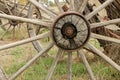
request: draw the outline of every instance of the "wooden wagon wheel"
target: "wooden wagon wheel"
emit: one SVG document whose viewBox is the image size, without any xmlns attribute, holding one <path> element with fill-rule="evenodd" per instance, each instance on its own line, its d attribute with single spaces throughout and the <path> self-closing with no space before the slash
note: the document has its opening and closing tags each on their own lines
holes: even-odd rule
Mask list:
<svg viewBox="0 0 120 80">
<path fill-rule="evenodd" d="M 28 18 L 36 19 L 37 18 L 38 19 L 42 19 L 41 13 L 39 8 L 35 7 L 34 5 L 30 4 L 28 14 Z M 39 34 L 39 32 L 42 27 L 42 25 L 38 25 L 28 24 L 27 27 L 29 36 L 32 37 L 33 37 Z M 39 52 L 40 52 L 42 48 L 41 47 L 39 42 L 37 41 L 33 41 L 32 43 L 35 49 Z M 39 0 L 35 0 L 38 2 L 39 2 Z M 35 26 L 37 27 L 34 27 Z"/>
<path fill-rule="evenodd" d="M 2 0 L 4 1 L 0 1 L 1 7 L 0 6 L 0 11 L 2 14 L 6 14 L 16 16 L 23 17 L 27 17 L 26 11 L 27 13 L 29 4 L 28 3 L 24 4 L 19 3 L 17 0 L 10 1 L 6 0 Z M 15 37 L 16 33 L 15 35 L 16 31 L 20 33 L 22 35 L 21 33 L 23 29 L 22 26 L 25 26 L 25 24 L 23 24 L 23 22 L 13 20 L 5 19 L 1 18 L 2 25 L 0 25 L 1 29 L 2 27 L 3 32 L 0 36 L 0 39 L 5 39 L 5 38 L 7 34 L 7 33 L 11 34 L 11 36 Z"/>
<path fill-rule="evenodd" d="M 120 66 L 113 61 L 102 52 L 90 43 L 89 40 L 90 37 L 98 39 L 102 39 L 102 40 L 114 42 L 120 44 L 120 40 L 118 39 L 112 38 L 105 36 L 93 33 L 92 33 L 90 29 L 97 27 L 104 26 L 111 24 L 115 24 L 120 23 L 120 18 L 103 22 L 91 23 L 89 23 L 89 19 L 90 19 L 100 11 L 114 1 L 115 0 L 108 0 L 106 1 L 93 11 L 90 13 L 86 15 L 83 15 L 83 11 L 84 11 L 87 4 L 88 0 L 83 0 L 82 4 L 77 10 L 75 6 L 74 0 L 68 0 L 69 4 L 67 4 L 67 8 L 62 9 L 62 6 L 60 5 L 58 0 L 55 0 L 57 6 L 60 12 L 58 13 L 54 12 L 48 7 L 44 6 L 41 2 L 38 2 L 34 0 L 29 0 L 29 1 L 44 12 L 44 14 L 48 15 L 50 20 L 46 22 L 45 20 L 39 19 L 31 19 L 13 16 L 1 14 L 0 15 L 1 18 L 5 18 L 13 20 L 23 21 L 32 24 L 41 25 L 45 27 L 43 28 L 48 28 L 49 30 L 44 33 L 40 34 L 37 37 L 36 35 L 33 37 L 14 43 L 0 47 L 0 50 L 6 49 L 12 47 L 23 44 L 40 39 L 47 38 L 45 37 L 51 36 L 52 38 L 52 42 L 51 42 L 44 48 L 34 57 L 14 74 L 9 78 L 9 80 L 13 80 L 18 76 L 25 70 L 37 59 L 43 54 L 49 51 L 54 45 L 57 46 L 58 50 L 55 60 L 54 60 L 49 72 L 46 78 L 46 80 L 50 80 L 52 76 L 58 61 L 60 58 L 61 54 L 65 54 L 63 53 L 66 52 L 68 53 L 68 80 L 72 80 L 72 52 L 75 51 L 80 55 L 87 70 L 90 76 L 90 78 L 91 80 L 95 80 L 95 78 L 88 62 L 82 50 L 85 46 L 86 45 L 87 47 L 98 55 L 111 65 L 116 69 L 119 71 L 120 71 Z M 79 1 L 77 0 L 75 0 L 75 1 Z M 67 12 L 64 12 L 65 11 Z"/>
</svg>

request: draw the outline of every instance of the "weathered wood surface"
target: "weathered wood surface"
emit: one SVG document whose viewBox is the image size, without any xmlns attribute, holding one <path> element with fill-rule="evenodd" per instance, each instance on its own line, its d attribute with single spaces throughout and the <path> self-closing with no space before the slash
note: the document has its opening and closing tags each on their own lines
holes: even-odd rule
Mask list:
<svg viewBox="0 0 120 80">
<path fill-rule="evenodd" d="M 75 14 L 69 14 L 68 16 L 68 14 L 63 16 L 59 19 L 58 20 L 53 28 L 53 37 L 57 45 L 61 48 L 67 50 L 72 50 L 77 49 L 83 46 L 87 39 L 88 39 L 89 33 L 89 26 L 88 26 L 86 21 L 79 15 Z M 70 34 L 69 36 L 69 31 L 74 31 Z M 68 30 L 68 34 L 67 32 Z"/>
<path fill-rule="evenodd" d="M 82 50 L 80 50 L 77 52 L 80 56 L 81 57 L 86 69 L 88 72 L 91 80 L 96 80 L 93 72 L 92 71 L 92 70 L 88 62 L 88 60 L 87 60 L 85 55 Z"/>
<path fill-rule="evenodd" d="M 8 80 L 5 73 L 2 68 L 1 66 L 0 68 L 0 80 Z"/>
<path fill-rule="evenodd" d="M 117 70 L 120 71 L 120 66 L 107 56 L 102 52 L 92 45 L 93 44 L 88 43 L 87 45 L 92 51 L 96 52 L 97 56 L 98 55 L 107 62 L 111 65 Z"/>
<path fill-rule="evenodd" d="M 47 33 L 44 33 L 40 35 L 26 39 L 16 42 L 12 43 L 2 46 L 0 46 L 0 50 L 4 50 L 7 49 L 20 45 L 28 43 L 39 39 L 45 38 L 50 36 L 50 32 L 45 32 Z"/>
<path fill-rule="evenodd" d="M 116 24 L 120 23 L 120 18 L 116 19 L 113 19 L 108 21 L 96 23 L 91 24 L 91 28 L 95 28 L 108 25 L 112 24 Z M 113 27 L 114 27 L 114 26 L 113 25 Z"/>
<path fill-rule="evenodd" d="M 54 18 L 58 15 L 56 13 L 51 10 L 47 7 L 43 6 L 43 4 L 41 3 L 36 2 L 38 1 L 32 0 L 28 0 L 37 7 L 41 9 L 43 11 L 48 15 L 53 18 Z"/>
<path fill-rule="evenodd" d="M 16 20 L 22 22 L 30 23 L 38 25 L 42 25 L 46 27 L 50 26 L 49 29 L 51 26 L 51 21 L 50 23 L 48 22 L 42 21 L 44 20 L 31 19 L 19 17 L 10 15 L 2 14 L 0 14 L 0 17 L 3 18 L 12 20 Z"/>
<path fill-rule="evenodd" d="M 76 11 L 79 10 L 84 0 L 74 0 L 75 8 Z"/>
<path fill-rule="evenodd" d="M 107 10 L 108 18 L 113 19 L 120 18 L 120 0 L 114 0 L 114 2 L 106 7 L 105 9 Z M 98 0 L 102 3 L 106 0 Z M 120 24 L 118 24 L 119 26 L 120 28 Z"/>
<path fill-rule="evenodd" d="M 118 64 L 120 65 L 120 55 L 119 57 L 120 51 L 120 44 L 116 43 L 109 42 L 107 41 L 103 41 L 101 40 L 100 42 L 103 47 L 105 51 L 104 52 L 113 60 Z M 105 9 L 106 9 L 108 17 L 108 19 L 112 19 L 110 20 L 120 18 L 120 0 L 114 0 L 114 2 L 106 7 Z M 120 31 L 118 30 L 119 31 L 116 30 L 114 31 L 103 28 L 99 29 L 97 29 L 97 31 L 98 32 L 100 33 L 98 34 L 103 34 L 104 32 L 104 35 L 111 37 L 116 38 L 120 37 Z M 98 0 L 102 3 L 106 0 Z M 120 27 L 120 23 L 118 23 L 117 26 Z M 98 30 L 102 30 L 100 31 L 98 31 Z M 115 36 L 119 36 L 117 37 Z"/>
<path fill-rule="evenodd" d="M 0 0 L 0 12 L 3 12 L 7 14 L 9 13 L 3 1 Z"/>
<path fill-rule="evenodd" d="M 115 0 L 108 0 L 106 1 L 102 4 L 89 14 L 86 16 L 86 19 L 89 20 L 90 19 L 94 16 L 100 11 L 106 7 L 114 1 Z"/>
<path fill-rule="evenodd" d="M 10 13 L 8 9 L 9 8 L 13 15 L 16 13 L 16 14 L 19 14 L 19 16 L 23 16 L 26 17 L 28 15 L 26 13 L 28 9 L 28 6 L 25 7 L 24 12 L 22 10 L 25 5 L 21 5 L 21 4 L 15 4 L 10 1 L 6 1 L 6 3 L 5 3 L 5 1 L 0 0 L 0 12 L 3 13 L 10 15 Z M 17 9 L 14 9 L 14 6 L 16 5 Z M 22 13 L 20 13 L 22 11 Z M 6 5 L 8 5 L 6 6 Z M 8 6 L 8 8 L 7 7 Z M 5 5 L 6 4 L 6 5 Z"/>
<path fill-rule="evenodd" d="M 116 43 L 120 44 L 120 40 L 115 38 L 105 36 L 93 33 L 92 33 L 91 37 L 98 39 L 99 39 L 107 41 Z"/>
</svg>

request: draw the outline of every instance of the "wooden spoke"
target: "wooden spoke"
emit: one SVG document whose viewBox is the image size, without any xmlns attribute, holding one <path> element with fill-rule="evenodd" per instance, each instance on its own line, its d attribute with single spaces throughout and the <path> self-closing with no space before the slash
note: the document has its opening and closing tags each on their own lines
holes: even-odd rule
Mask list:
<svg viewBox="0 0 120 80">
<path fill-rule="evenodd" d="M 38 39 L 38 41 L 34 41 L 32 42 L 35 49 L 39 52 L 40 52 L 42 48 L 41 49 L 41 45 L 39 41 Z M 31 30 L 31 26 L 30 29 L 28 26 L 28 32 L 30 37 L 32 37 L 36 36 L 36 33 L 34 31 L 36 30 L 32 29 Z M 30 24 L 29 23 L 29 25 L 30 25 Z"/>
<path fill-rule="evenodd" d="M 6 0 L 4 0 L 5 5 L 8 10 L 10 15 L 14 15 L 13 14 L 10 9 L 8 5 Z"/>
<path fill-rule="evenodd" d="M 103 22 L 95 23 L 93 23 L 90 25 L 92 29 L 93 28 L 104 26 L 112 24 L 115 24 L 120 23 L 120 18 L 116 19 L 115 19 Z"/>
<path fill-rule="evenodd" d="M 74 0 L 74 5 L 75 3 L 74 7 L 75 5 L 75 10 L 78 12 L 84 0 Z"/>
<path fill-rule="evenodd" d="M 1 25 L 0 27 L 5 31 L 6 31 L 5 25 L 6 27 L 9 23 L 8 22 L 6 23 Z"/>
<path fill-rule="evenodd" d="M 74 11 L 75 9 L 75 7 L 74 0 L 70 0 L 70 10 Z"/>
<path fill-rule="evenodd" d="M 78 11 L 78 12 L 83 13 L 83 11 L 84 11 L 87 4 L 88 0 L 83 0 L 83 2 Z"/>
<path fill-rule="evenodd" d="M 28 18 L 32 18 L 30 19 L 34 18 L 42 20 L 40 19 L 44 18 L 40 15 L 42 15 L 40 10 L 36 7 L 34 5 L 30 4 L 28 12 Z M 39 32 L 42 27 L 41 25 L 37 25 L 27 24 L 27 27 L 28 33 L 30 37 L 34 37 L 34 36 L 38 35 Z M 32 43 L 35 49 L 39 52 L 42 50 L 41 45 L 39 41 L 40 40 L 36 41 L 33 41 Z M 34 13 L 36 13 L 36 17 L 34 17 Z M 35 28 L 33 27 L 36 26 Z M 38 1 L 39 0 L 37 0 L 37 1 Z"/>
<path fill-rule="evenodd" d="M 28 2 L 21 10 L 17 15 L 17 16 L 21 16 L 19 15 L 25 10 L 28 5 Z"/>
<path fill-rule="evenodd" d="M 15 25 L 12 30 L 13 36 L 14 37 L 15 37 L 15 33 L 16 29 L 15 31 Z M 17 27 L 18 27 L 18 26 L 17 25 Z"/>
<path fill-rule="evenodd" d="M 41 15 L 41 17 L 49 22 L 50 22 L 54 21 L 47 16 Z"/>
<path fill-rule="evenodd" d="M 10 19 L 13 20 L 17 20 L 21 22 L 32 23 L 30 24 L 42 25 L 48 28 L 51 28 L 47 26 L 51 26 L 51 23 L 43 21 L 44 20 L 31 19 L 25 18 L 14 16 L 4 14 L 0 14 L 0 18 Z"/>
<path fill-rule="evenodd" d="M 120 44 L 120 39 L 113 38 L 101 35 L 93 33 L 92 32 L 91 37 L 94 38 L 99 39 L 107 41 L 114 42 Z"/>
<path fill-rule="evenodd" d="M 0 80 L 8 80 L 4 71 L 3 70 L 3 69 L 0 65 Z"/>
<path fill-rule="evenodd" d="M 30 2 L 42 10 L 46 13 L 51 17 L 51 15 L 54 19 L 57 15 L 57 14 L 53 12 L 53 11 L 42 5 L 43 4 L 39 2 L 39 4 L 37 1 L 33 0 L 29 0 Z"/>
<path fill-rule="evenodd" d="M 69 53 L 68 54 L 68 80 L 72 80 L 72 52 L 71 52 Z"/>
<path fill-rule="evenodd" d="M 23 31 L 21 29 L 22 26 L 25 26 L 22 24 L 18 24 L 19 32 L 20 32 L 22 37 L 25 38 L 24 35 Z"/>
<path fill-rule="evenodd" d="M 114 1 L 115 0 L 108 0 L 105 2 L 93 11 L 85 17 L 87 18 L 85 19 L 89 20 L 91 18 L 104 8 Z"/>
<path fill-rule="evenodd" d="M 9 26 L 6 30 L 0 37 L 0 39 L 4 39 L 3 38 L 7 33 L 11 27 L 11 25 L 9 25 Z"/>
<path fill-rule="evenodd" d="M 13 4 L 14 2 L 14 10 L 13 14 L 16 15 L 17 15 L 17 2 L 18 1 L 14 0 Z"/>
<path fill-rule="evenodd" d="M 81 57 L 84 64 L 88 72 L 91 79 L 92 80 L 96 80 L 90 66 L 82 50 L 79 50 L 78 52 L 80 56 Z"/>
<path fill-rule="evenodd" d="M 112 60 L 108 57 L 102 52 L 92 45 L 93 44 L 88 43 L 87 45 L 94 53 L 95 51 L 97 55 L 98 55 L 106 61 L 115 68 L 119 71 L 120 71 L 120 66 L 117 64 Z"/>
<path fill-rule="evenodd" d="M 51 80 L 51 78 L 53 74 L 58 61 L 61 55 L 63 50 L 59 49 L 59 50 L 56 56 L 55 60 L 54 60 L 52 65 L 46 78 L 46 80 Z"/>
<path fill-rule="evenodd" d="M 59 5 L 59 0 L 54 0 L 54 1 L 58 8 L 61 14 L 63 11 L 64 13 L 63 8 L 62 10 L 60 3 Z"/>
<path fill-rule="evenodd" d="M 12 43 L 6 45 L 0 46 L 0 50 L 2 50 L 6 49 L 20 45 L 33 41 L 47 37 L 51 36 L 50 35 L 50 32 L 46 32 L 46 33 L 41 34 L 37 36 L 26 39 L 16 42 Z"/>
<path fill-rule="evenodd" d="M 43 53 L 45 53 L 53 47 L 54 43 L 50 43 L 47 48 L 46 48 L 42 50 L 34 57 L 30 60 L 21 68 L 14 74 L 11 76 L 9 80 L 13 80 L 18 76 L 29 67 L 40 57 Z"/>
</svg>

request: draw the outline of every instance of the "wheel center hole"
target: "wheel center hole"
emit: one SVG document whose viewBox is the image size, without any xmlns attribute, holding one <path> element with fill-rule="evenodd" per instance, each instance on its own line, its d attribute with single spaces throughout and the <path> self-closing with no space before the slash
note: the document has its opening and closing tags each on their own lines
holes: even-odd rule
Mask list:
<svg viewBox="0 0 120 80">
<path fill-rule="evenodd" d="M 70 39 L 75 37 L 77 33 L 77 31 L 75 25 L 70 22 L 68 22 L 64 24 L 61 30 L 61 32 L 64 38 Z"/>
<path fill-rule="evenodd" d="M 14 20 L 10 20 L 9 23 L 14 26 L 17 26 L 15 25 L 19 24 L 19 22 Z"/>
</svg>

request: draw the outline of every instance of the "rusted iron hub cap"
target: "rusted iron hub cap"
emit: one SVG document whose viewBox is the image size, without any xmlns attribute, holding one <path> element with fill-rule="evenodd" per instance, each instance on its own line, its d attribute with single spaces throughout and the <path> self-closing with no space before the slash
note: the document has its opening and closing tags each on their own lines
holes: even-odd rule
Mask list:
<svg viewBox="0 0 120 80">
<path fill-rule="evenodd" d="M 64 13 L 57 18 L 53 25 L 52 33 L 53 39 L 56 44 L 58 47 L 68 51 L 75 50 L 76 50 L 84 46 L 87 42 L 90 36 L 90 27 L 88 22 L 81 14 L 74 12 L 66 12 Z"/>
<path fill-rule="evenodd" d="M 70 22 L 66 22 L 68 23 L 65 23 L 61 29 L 61 32 L 63 36 L 63 38 L 67 39 L 71 39 L 75 37 L 77 34 L 77 30 L 75 26 L 73 26 L 75 25 Z"/>
</svg>

